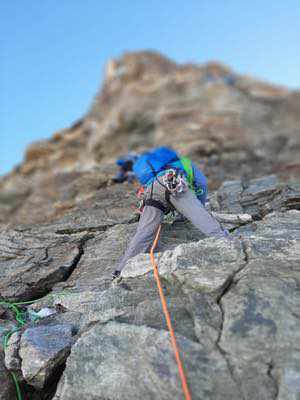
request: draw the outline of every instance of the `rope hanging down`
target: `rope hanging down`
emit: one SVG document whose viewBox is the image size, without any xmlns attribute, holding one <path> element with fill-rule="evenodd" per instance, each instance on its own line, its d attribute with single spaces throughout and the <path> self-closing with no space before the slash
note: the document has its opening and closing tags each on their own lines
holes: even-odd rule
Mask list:
<svg viewBox="0 0 300 400">
<path fill-rule="evenodd" d="M 176 339 L 170 316 L 168 309 L 166 300 L 163 291 L 161 284 L 157 265 L 155 259 L 154 255 L 154 251 L 157 245 L 160 234 L 161 228 L 161 224 L 159 227 L 154 241 L 150 253 L 150 257 L 152 265 L 154 270 L 154 274 L 159 292 L 162 307 L 168 328 L 171 338 L 171 342 L 172 346 L 175 356 L 181 381 L 183 392 L 186 400 L 191 400 L 191 396 L 189 390 L 186 377 L 184 371 L 181 359 L 180 358 L 179 350 Z"/>
</svg>

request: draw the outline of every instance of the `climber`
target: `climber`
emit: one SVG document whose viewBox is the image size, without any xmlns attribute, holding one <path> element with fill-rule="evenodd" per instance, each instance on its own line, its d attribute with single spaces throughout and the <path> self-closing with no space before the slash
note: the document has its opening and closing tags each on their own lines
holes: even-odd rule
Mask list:
<svg viewBox="0 0 300 400">
<path fill-rule="evenodd" d="M 165 147 L 161 147 L 141 155 L 133 165 L 133 170 L 136 177 L 145 189 L 144 206 L 135 235 L 130 242 L 125 254 L 120 259 L 112 276 L 112 280 L 119 277 L 123 268 L 128 260 L 138 254 L 149 251 L 151 246 L 156 232 L 162 220 L 164 215 L 175 209 L 192 222 L 194 226 L 206 235 L 218 237 L 229 237 L 228 231 L 223 231 L 220 225 L 205 209 L 205 202 L 207 194 L 207 185 L 205 177 L 192 161 L 185 157 L 179 158 L 175 151 Z"/>
<path fill-rule="evenodd" d="M 118 183 L 122 183 L 126 181 L 130 182 L 131 183 L 135 180 L 134 174 L 132 170 L 133 163 L 137 160 L 138 156 L 136 153 L 128 153 L 117 160 L 116 163 L 119 167 L 119 170 L 116 175 L 112 178 L 113 182 Z"/>
</svg>

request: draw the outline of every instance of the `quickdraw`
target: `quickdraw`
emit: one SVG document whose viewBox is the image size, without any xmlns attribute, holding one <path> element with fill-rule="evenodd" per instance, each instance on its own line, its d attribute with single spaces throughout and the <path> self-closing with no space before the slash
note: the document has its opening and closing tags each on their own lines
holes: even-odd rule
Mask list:
<svg viewBox="0 0 300 400">
<path fill-rule="evenodd" d="M 169 169 L 163 177 L 163 183 L 168 191 L 172 194 L 185 192 L 188 188 L 188 186 L 182 174 L 174 169 Z"/>
</svg>

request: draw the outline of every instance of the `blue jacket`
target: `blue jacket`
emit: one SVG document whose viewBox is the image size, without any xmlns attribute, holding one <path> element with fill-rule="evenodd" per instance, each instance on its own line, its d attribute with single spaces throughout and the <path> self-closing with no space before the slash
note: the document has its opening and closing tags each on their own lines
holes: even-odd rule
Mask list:
<svg viewBox="0 0 300 400">
<path fill-rule="evenodd" d="M 199 201 L 205 206 L 205 204 L 207 196 L 207 180 L 205 176 L 196 166 L 192 161 L 192 165 L 194 177 L 194 186 L 196 195 Z"/>
</svg>

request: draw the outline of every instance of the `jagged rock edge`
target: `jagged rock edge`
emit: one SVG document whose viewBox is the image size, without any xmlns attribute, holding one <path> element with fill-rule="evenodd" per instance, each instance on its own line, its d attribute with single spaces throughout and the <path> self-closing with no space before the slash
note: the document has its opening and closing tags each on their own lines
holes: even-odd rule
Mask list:
<svg viewBox="0 0 300 400">
<path fill-rule="evenodd" d="M 118 225 L 127 225 L 132 224 L 137 222 L 137 218 L 138 217 L 134 216 L 129 220 L 124 222 L 117 222 L 112 224 L 100 226 L 91 227 L 75 228 L 71 228 L 59 229 L 55 231 L 55 234 L 62 235 L 69 235 L 76 234 L 84 232 L 105 232 L 111 228 L 112 228 Z"/>
<path fill-rule="evenodd" d="M 222 304 L 222 299 L 237 283 L 235 280 L 235 276 L 247 267 L 249 261 L 248 256 L 246 249 L 246 245 L 244 241 L 240 240 L 242 250 L 244 254 L 244 262 L 241 267 L 230 276 L 225 283 L 222 291 L 218 297 L 216 301 L 217 305 L 218 305 L 221 312 L 222 320 L 218 336 L 215 345 L 217 349 L 224 359 L 226 363 L 229 372 L 239 391 L 241 395 L 242 400 L 246 400 L 243 393 L 241 389 L 241 383 L 235 375 L 234 370 L 234 366 L 230 359 L 230 354 L 228 353 L 221 347 L 220 342 L 223 332 L 223 328 L 225 316 L 225 311 Z"/>
<path fill-rule="evenodd" d="M 222 321 L 218 337 L 215 343 L 216 347 L 220 353 L 223 357 L 227 365 L 230 374 L 233 380 L 236 384 L 239 391 L 240 391 L 242 400 L 246 400 L 246 399 L 242 391 L 242 382 L 235 375 L 234 371 L 235 367 L 230 358 L 230 353 L 224 350 L 220 344 L 220 342 L 223 332 L 223 328 L 225 317 L 225 310 L 222 304 L 222 299 L 233 287 L 237 285 L 241 278 L 237 280 L 234 278 L 249 265 L 249 256 L 247 250 L 247 244 L 244 240 L 240 240 L 242 248 L 244 255 L 244 264 L 227 279 L 227 283 L 225 283 L 222 293 L 219 296 L 216 302 L 220 308 L 222 319 Z M 277 400 L 279 393 L 279 384 L 276 379 L 273 375 L 272 372 L 275 367 L 274 363 L 272 361 L 267 363 L 268 369 L 267 374 L 273 383 L 275 388 L 275 395 L 274 400 Z"/>
<path fill-rule="evenodd" d="M 279 383 L 272 373 L 275 367 L 273 360 L 271 360 L 268 364 L 267 362 L 268 367 L 267 374 L 272 381 L 274 382 L 275 390 L 275 395 L 274 400 L 276 400 L 278 399 L 279 391 Z"/>
</svg>

